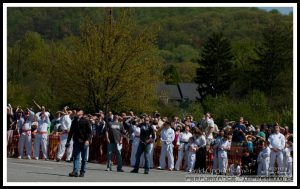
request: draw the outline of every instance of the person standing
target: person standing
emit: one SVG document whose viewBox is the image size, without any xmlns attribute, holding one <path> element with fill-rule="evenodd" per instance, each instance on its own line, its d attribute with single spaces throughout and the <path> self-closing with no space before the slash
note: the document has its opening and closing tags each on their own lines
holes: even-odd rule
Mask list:
<svg viewBox="0 0 300 189">
<path fill-rule="evenodd" d="M 269 146 L 271 150 L 270 157 L 270 173 L 271 175 L 275 173 L 274 172 L 275 160 L 277 160 L 278 169 L 278 173 L 281 174 L 282 174 L 283 170 L 283 151 L 285 147 L 285 139 L 284 135 L 280 133 L 280 127 L 277 123 L 274 127 L 275 131 L 275 133 L 271 134 L 268 139 L 269 143 L 270 143 Z"/>
<path fill-rule="evenodd" d="M 198 149 L 197 147 L 196 156 L 196 160 L 194 168 L 195 170 L 199 170 L 200 168 L 200 172 L 205 173 L 206 169 L 206 138 L 204 134 L 201 130 L 197 128 L 195 131 L 195 144 L 196 142 Z"/>
<path fill-rule="evenodd" d="M 224 130 L 220 130 L 219 134 L 216 138 L 212 143 L 211 146 L 212 144 L 213 152 L 213 168 L 212 173 L 215 174 L 219 173 L 220 169 L 219 171 L 219 160 L 218 156 L 219 157 L 218 153 L 219 151 L 218 149 L 222 141 L 222 137 L 223 138 L 225 133 Z"/>
<path fill-rule="evenodd" d="M 73 140 L 73 155 L 74 159 L 73 164 L 73 171 L 68 175 L 71 177 L 78 177 L 79 163 L 80 155 L 81 153 L 81 162 L 80 177 L 84 177 L 84 175 L 86 171 L 86 163 L 87 159 L 86 155 L 89 144 L 91 140 L 91 136 L 92 132 L 89 126 L 89 123 L 87 119 L 83 118 L 83 114 L 84 114 L 83 110 L 78 110 L 77 115 L 72 122 L 70 132 L 69 130 L 67 142 L 65 146 L 67 149 L 70 145 L 70 142 L 72 138 Z"/>
<path fill-rule="evenodd" d="M 164 127 L 161 133 L 160 139 L 162 142 L 161 154 L 160 159 L 160 167 L 159 165 L 158 169 L 165 169 L 165 159 L 166 155 L 168 159 L 168 167 L 169 171 L 172 171 L 174 167 L 173 147 L 173 145 L 172 143 L 175 138 L 175 133 L 173 129 L 172 130 L 171 125 L 169 121 L 166 121 L 163 126 Z"/>
<path fill-rule="evenodd" d="M 61 126 L 60 143 L 56 159 L 57 162 L 59 162 L 65 153 L 65 146 L 67 142 L 68 136 L 69 130 L 70 132 L 72 122 L 70 117 L 71 111 L 67 111 L 67 107 L 64 107 L 64 111 L 59 113 L 63 114 L 62 118 L 61 116 L 61 120 L 60 124 Z M 69 141 L 70 145 L 67 149 L 66 152 L 66 162 L 70 162 L 71 160 L 73 148 L 73 140 L 71 137 L 70 143 Z"/>
<path fill-rule="evenodd" d="M 140 162 L 141 155 L 144 153 L 145 162 L 144 169 L 145 169 L 144 174 L 148 174 L 149 173 L 150 165 L 150 161 L 149 161 L 151 149 L 151 144 L 154 142 L 155 138 L 155 132 L 153 127 L 150 123 L 150 117 L 148 116 L 145 117 L 145 122 L 140 125 L 140 138 L 138 148 L 136 154 L 136 159 L 134 167 L 134 169 L 130 172 L 134 173 L 138 173 Z"/>
<path fill-rule="evenodd" d="M 264 175 L 268 176 L 269 174 L 270 155 L 271 150 L 270 149 L 268 146 L 268 141 L 262 141 L 260 142 L 261 144 L 263 149 L 260 152 L 257 159 L 258 164 L 257 175 Z"/>
<path fill-rule="evenodd" d="M 122 155 L 121 153 L 123 136 L 125 133 L 124 128 L 121 122 L 119 122 L 119 117 L 116 113 L 113 117 L 113 121 L 109 123 L 108 124 L 106 132 L 107 148 L 107 159 L 108 157 L 107 163 L 107 167 L 106 171 L 111 171 L 112 169 L 112 154 L 114 150 L 117 154 L 117 159 L 118 163 L 117 168 L 117 172 L 124 172 L 124 170 L 122 168 Z"/>
<path fill-rule="evenodd" d="M 48 153 L 47 155 L 48 147 L 48 132 L 47 132 L 49 121 L 50 123 L 49 117 L 49 113 L 48 113 L 43 110 L 42 112 L 38 112 L 36 115 L 38 123 L 37 132 L 37 133 L 35 136 L 35 149 L 34 154 L 35 160 L 38 160 L 39 158 L 40 146 L 42 147 L 42 151 L 44 159 L 47 160 L 48 160 Z"/>
<path fill-rule="evenodd" d="M 179 134 L 179 138 L 177 142 L 178 148 L 178 158 L 176 162 L 175 169 L 175 170 L 179 171 L 182 163 L 183 158 L 184 160 L 184 168 L 187 169 L 188 158 L 189 150 L 189 143 L 188 145 L 189 140 L 192 136 L 192 134 L 190 132 L 190 128 L 187 124 L 185 127 L 185 131 Z"/>
<path fill-rule="evenodd" d="M 225 175 L 226 173 L 226 165 L 228 160 L 227 151 L 231 150 L 230 149 L 230 145 L 228 141 L 228 135 L 224 135 L 218 148 L 218 154 L 219 166 L 220 174 Z"/>
<path fill-rule="evenodd" d="M 18 147 L 19 151 L 19 154 L 18 159 L 22 159 L 23 155 L 23 149 L 25 144 L 26 150 L 27 159 L 31 160 L 31 149 L 32 145 L 31 134 L 31 126 L 34 116 L 34 112 L 32 112 L 28 107 L 27 110 L 25 112 L 25 117 L 20 117 L 20 118 L 17 124 L 18 124 L 18 132 L 20 135 Z"/>
</svg>

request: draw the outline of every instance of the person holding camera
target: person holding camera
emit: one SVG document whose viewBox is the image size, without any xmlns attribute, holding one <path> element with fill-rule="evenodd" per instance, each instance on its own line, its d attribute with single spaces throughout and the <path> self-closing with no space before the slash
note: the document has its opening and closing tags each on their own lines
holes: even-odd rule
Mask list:
<svg viewBox="0 0 300 189">
<path fill-rule="evenodd" d="M 149 161 L 151 150 L 151 144 L 154 142 L 155 138 L 155 133 L 154 128 L 150 123 L 150 117 L 146 115 L 144 123 L 143 122 L 140 126 L 140 140 L 138 146 L 135 159 L 136 159 L 134 169 L 130 172 L 133 173 L 138 173 L 140 162 L 141 155 L 144 153 L 145 163 L 144 169 L 145 168 L 144 174 L 148 174 L 149 173 L 150 165 L 150 161 Z"/>
<path fill-rule="evenodd" d="M 107 159 L 108 157 L 107 163 L 107 167 L 106 171 L 111 171 L 112 169 L 112 155 L 113 151 L 116 151 L 117 155 L 117 162 L 118 160 L 117 171 L 120 172 L 124 172 L 122 168 L 122 155 L 121 153 L 123 136 L 125 133 L 125 131 L 122 123 L 120 122 L 119 121 L 119 117 L 116 113 L 113 117 L 113 121 L 109 123 L 106 129 L 107 150 Z"/>
<path fill-rule="evenodd" d="M 69 130 L 67 142 L 65 146 L 67 149 L 70 145 L 70 142 L 72 138 L 73 140 L 73 155 L 74 159 L 73 164 L 73 171 L 68 175 L 71 177 L 78 177 L 79 163 L 80 155 L 81 153 L 81 160 L 82 158 L 81 165 L 80 173 L 79 177 L 84 177 L 84 175 L 86 171 L 87 151 L 89 144 L 91 140 L 91 135 L 92 133 L 88 120 L 83 117 L 84 112 L 82 111 L 84 110 L 78 110 L 77 115 L 72 122 L 70 132 Z"/>
<path fill-rule="evenodd" d="M 34 154 L 35 160 L 37 160 L 39 159 L 40 147 L 41 146 L 44 159 L 47 160 L 48 160 L 48 153 L 47 155 L 48 147 L 48 135 L 47 130 L 49 121 L 49 113 L 45 112 L 45 110 L 41 111 L 43 112 L 38 112 L 36 115 L 38 123 L 37 129 L 37 133 L 35 137 L 35 141 L 34 146 L 35 144 L 35 149 Z"/>
<path fill-rule="evenodd" d="M 63 115 L 60 120 L 61 130 L 60 139 L 60 143 L 56 159 L 57 162 L 59 162 L 65 153 L 65 146 L 67 142 L 68 134 L 71 128 L 71 124 L 72 122 L 70 116 L 71 112 L 66 110 L 69 107 L 64 107 L 64 108 L 63 112 L 59 112 L 60 114 L 64 114 Z M 73 141 L 71 138 L 70 142 L 70 146 L 67 148 L 66 153 L 66 162 L 70 162 L 71 160 L 73 148 Z"/>
<path fill-rule="evenodd" d="M 26 150 L 26 154 L 28 159 L 30 160 L 31 158 L 32 138 L 31 140 L 31 127 L 33 120 L 35 114 L 28 108 L 27 108 L 25 112 L 25 117 L 20 116 L 18 123 L 17 122 L 18 128 L 18 130 L 20 135 L 18 147 L 19 153 L 18 159 L 22 159 L 24 146 L 25 144 Z"/>
</svg>

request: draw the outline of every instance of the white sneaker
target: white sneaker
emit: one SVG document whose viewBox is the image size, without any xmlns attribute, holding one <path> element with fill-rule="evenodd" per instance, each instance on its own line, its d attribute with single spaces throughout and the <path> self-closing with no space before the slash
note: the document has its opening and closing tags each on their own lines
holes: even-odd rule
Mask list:
<svg viewBox="0 0 300 189">
<path fill-rule="evenodd" d="M 173 171 L 173 169 L 171 168 L 167 169 L 170 171 Z"/>
<path fill-rule="evenodd" d="M 22 156 L 18 156 L 18 159 L 22 159 Z"/>
<path fill-rule="evenodd" d="M 29 156 L 26 158 L 29 160 L 31 160 L 31 157 Z"/>
<path fill-rule="evenodd" d="M 161 170 L 163 169 L 159 166 L 156 168 Z"/>
<path fill-rule="evenodd" d="M 33 159 L 37 160 L 40 158 L 36 157 Z"/>
</svg>

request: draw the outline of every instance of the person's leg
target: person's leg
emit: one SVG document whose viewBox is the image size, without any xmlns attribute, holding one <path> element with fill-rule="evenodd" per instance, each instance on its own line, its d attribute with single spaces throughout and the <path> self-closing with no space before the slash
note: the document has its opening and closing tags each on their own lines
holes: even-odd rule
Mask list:
<svg viewBox="0 0 300 189">
<path fill-rule="evenodd" d="M 182 161 L 184 154 L 184 149 L 183 148 L 185 147 L 182 147 L 182 148 L 178 150 L 178 158 L 175 165 L 175 170 L 180 170 L 182 162 Z"/>
<path fill-rule="evenodd" d="M 167 146 L 168 145 L 162 144 L 161 148 L 160 161 L 160 167 L 161 169 L 165 169 L 165 160 L 167 148 Z"/>
<path fill-rule="evenodd" d="M 48 159 L 48 152 L 47 154 L 48 146 L 48 135 L 47 134 L 43 134 L 42 137 L 42 141 L 41 139 L 42 145 L 42 150 L 44 159 Z"/>
<path fill-rule="evenodd" d="M 201 154 L 200 150 L 202 149 L 198 149 L 196 152 L 196 157 L 194 158 L 196 158 L 195 162 L 194 169 L 197 170 L 200 168 L 200 163 L 201 159 L 200 161 L 201 156 L 200 158 Z"/>
<path fill-rule="evenodd" d="M 284 174 L 284 170 L 282 169 L 284 169 L 283 158 L 283 152 L 282 151 L 278 151 L 277 154 L 277 159 L 278 169 L 278 173 L 279 175 L 283 175 Z"/>
<path fill-rule="evenodd" d="M 40 149 L 41 141 L 41 135 L 40 134 L 36 134 L 34 142 L 34 157 L 36 160 L 39 159 L 39 154 L 40 150 L 38 149 Z"/>
<path fill-rule="evenodd" d="M 79 165 L 80 153 L 80 148 L 79 144 L 75 143 L 74 142 L 73 149 L 74 160 L 73 163 L 73 172 L 74 174 L 78 174 Z"/>
<path fill-rule="evenodd" d="M 264 170 L 265 166 L 264 168 L 264 160 L 260 160 L 262 161 L 258 163 L 257 174 L 258 176 L 262 175 L 265 171 Z"/>
<path fill-rule="evenodd" d="M 189 148 L 188 144 L 185 144 L 184 147 L 184 153 L 183 151 L 184 156 L 183 154 L 184 160 L 184 169 L 186 170 L 188 166 L 188 155 L 189 153 L 188 148 Z"/>
<path fill-rule="evenodd" d="M 32 147 L 32 143 L 31 134 L 27 135 L 24 136 L 26 136 L 25 140 L 26 146 L 26 154 L 28 159 L 31 159 L 31 155 L 32 149 L 31 151 Z"/>
<path fill-rule="evenodd" d="M 276 152 L 271 151 L 270 156 L 270 173 L 271 175 L 274 174 L 274 169 L 276 156 Z"/>
<path fill-rule="evenodd" d="M 168 168 L 171 170 L 175 169 L 174 168 L 174 159 L 173 150 L 173 146 L 171 143 L 170 146 L 169 145 L 167 153 L 168 157 Z"/>
<path fill-rule="evenodd" d="M 149 160 L 150 156 L 150 152 L 151 148 L 150 144 L 149 144 L 145 146 L 144 151 L 145 165 L 144 169 L 145 167 L 145 173 L 148 173 L 150 168 L 150 161 Z"/>
<path fill-rule="evenodd" d="M 144 151 L 144 144 L 140 142 L 138 146 L 137 151 L 135 157 L 135 161 L 136 159 L 134 168 L 133 172 L 134 171 L 138 172 L 139 169 L 140 161 L 141 156 Z"/>
<path fill-rule="evenodd" d="M 135 159 L 137 151 L 139 145 L 139 141 L 138 139 L 134 139 L 132 145 L 131 151 L 130 164 L 132 167 L 135 166 L 136 159 Z"/>
<path fill-rule="evenodd" d="M 214 151 L 213 164 L 213 168 L 212 173 L 215 174 L 217 173 L 218 165 L 219 163 L 218 154 L 216 150 Z"/>
<path fill-rule="evenodd" d="M 19 138 L 18 146 L 19 158 L 22 158 L 24 154 L 24 150 L 25 140 L 25 135 L 23 134 L 21 134 Z"/>
<path fill-rule="evenodd" d="M 109 143 L 107 146 L 107 168 L 111 170 L 112 168 L 112 154 L 114 146 L 113 144 Z"/>
<path fill-rule="evenodd" d="M 200 171 L 204 173 L 205 173 L 206 169 L 206 147 L 202 148 L 200 150 Z M 227 162 L 226 163 L 227 165 Z"/>
<path fill-rule="evenodd" d="M 118 166 L 117 164 L 117 170 L 122 170 L 122 156 L 121 149 L 118 149 L 117 145 L 116 143 L 115 147 L 117 155 L 117 162 Z"/>
<path fill-rule="evenodd" d="M 65 134 L 62 134 L 60 137 L 60 142 L 58 151 L 56 159 L 57 157 L 57 160 L 60 160 L 63 156 L 65 152 L 65 147 L 67 140 L 67 136 L 69 135 Z"/>
<path fill-rule="evenodd" d="M 80 146 L 81 156 L 81 160 L 82 158 L 81 163 L 81 168 L 80 173 L 82 177 L 84 175 L 86 171 L 86 166 L 87 158 L 88 146 L 90 145 L 85 145 L 85 144 L 82 146 Z"/>
<path fill-rule="evenodd" d="M 72 157 L 73 147 L 73 143 L 74 145 L 73 140 L 72 138 L 70 141 L 70 145 L 67 149 L 66 156 L 66 161 L 70 161 Z"/>
<path fill-rule="evenodd" d="M 150 145 L 149 149 L 150 148 L 149 158 L 149 162 L 150 168 L 153 168 L 154 167 L 153 158 L 154 148 L 154 144 L 152 143 L 148 145 Z"/>
</svg>

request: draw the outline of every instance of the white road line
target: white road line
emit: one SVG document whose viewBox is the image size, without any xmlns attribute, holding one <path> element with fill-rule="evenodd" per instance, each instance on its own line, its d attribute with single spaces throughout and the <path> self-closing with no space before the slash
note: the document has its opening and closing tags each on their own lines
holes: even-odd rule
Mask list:
<svg viewBox="0 0 300 189">
<path fill-rule="evenodd" d="M 54 169 L 50 167 L 45 167 L 39 166 L 31 165 L 20 163 L 10 163 L 13 164 L 18 164 L 24 166 L 36 167 L 41 168 L 50 169 Z"/>
</svg>

